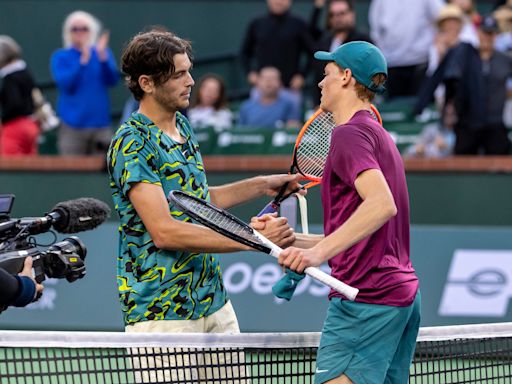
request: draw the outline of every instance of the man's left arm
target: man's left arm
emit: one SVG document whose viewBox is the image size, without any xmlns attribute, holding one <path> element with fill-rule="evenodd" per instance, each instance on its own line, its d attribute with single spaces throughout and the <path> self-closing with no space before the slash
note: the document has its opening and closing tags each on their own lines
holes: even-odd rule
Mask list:
<svg viewBox="0 0 512 384">
<path fill-rule="evenodd" d="M 376 231 L 397 213 L 395 202 L 392 194 L 382 172 L 377 169 L 369 169 L 358 175 L 354 183 L 356 190 L 363 201 L 349 219 L 334 232 L 309 249 L 303 249 L 291 247 L 283 251 L 279 257 L 280 264 L 300 273 L 308 266 L 318 266 L 338 254 L 344 251 Z"/>
<path fill-rule="evenodd" d="M 210 187 L 210 194 L 212 203 L 224 209 L 226 209 L 265 195 L 270 196 L 274 196 L 278 193 L 280 189 L 285 183 L 289 182 L 286 193 L 297 190 L 300 186 L 299 181 L 302 177 L 297 174 L 294 175 L 280 174 L 278 175 L 259 176 L 220 186 L 214 187 Z"/>
</svg>

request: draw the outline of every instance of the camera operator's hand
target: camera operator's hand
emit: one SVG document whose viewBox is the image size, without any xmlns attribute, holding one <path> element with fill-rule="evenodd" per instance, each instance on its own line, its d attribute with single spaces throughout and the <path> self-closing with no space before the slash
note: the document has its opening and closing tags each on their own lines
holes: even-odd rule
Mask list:
<svg viewBox="0 0 512 384">
<path fill-rule="evenodd" d="M 25 276 L 31 279 L 35 285 L 35 293 L 33 298 L 33 302 L 34 301 L 38 300 L 41 296 L 44 288 L 42 284 L 37 283 L 33 276 L 32 266 L 33 262 L 32 261 L 32 257 L 27 257 L 24 262 L 24 266 L 22 271 L 17 275 L 21 276 Z"/>
<path fill-rule="evenodd" d="M 16 275 L 11 273 L 0 267 L 0 312 L 10 306 L 23 307 L 38 299 L 41 295 L 43 290 L 43 286 L 35 281 L 32 270 L 32 257 L 30 256 L 25 258 L 24 262 L 24 266 L 21 272 Z"/>
</svg>

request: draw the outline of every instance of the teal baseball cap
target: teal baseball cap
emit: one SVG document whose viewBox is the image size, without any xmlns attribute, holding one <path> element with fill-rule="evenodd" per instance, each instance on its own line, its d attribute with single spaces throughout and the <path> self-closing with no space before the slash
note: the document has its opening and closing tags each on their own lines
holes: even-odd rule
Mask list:
<svg viewBox="0 0 512 384">
<path fill-rule="evenodd" d="M 345 69 L 350 69 L 356 80 L 370 90 L 380 94 L 385 92 L 385 85 L 377 85 L 373 83 L 372 78 L 374 75 L 382 73 L 387 77 L 387 62 L 381 51 L 373 44 L 363 41 L 355 41 L 343 44 L 332 52 L 318 51 L 313 55 L 316 59 L 324 61 L 332 61 L 336 63 L 341 67 Z"/>
</svg>

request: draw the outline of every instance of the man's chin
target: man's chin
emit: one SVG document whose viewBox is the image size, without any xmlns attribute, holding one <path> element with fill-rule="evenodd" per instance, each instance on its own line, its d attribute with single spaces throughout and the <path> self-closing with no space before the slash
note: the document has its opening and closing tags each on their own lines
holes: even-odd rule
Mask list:
<svg viewBox="0 0 512 384">
<path fill-rule="evenodd" d="M 327 106 L 323 103 L 321 101 L 319 108 L 323 110 L 323 111 L 330 112 L 331 112 Z"/>
</svg>

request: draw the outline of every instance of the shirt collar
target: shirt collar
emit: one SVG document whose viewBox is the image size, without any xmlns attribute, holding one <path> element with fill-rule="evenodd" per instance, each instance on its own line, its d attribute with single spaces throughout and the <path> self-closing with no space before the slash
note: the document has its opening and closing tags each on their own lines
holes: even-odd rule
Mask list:
<svg viewBox="0 0 512 384">
<path fill-rule="evenodd" d="M 0 77 L 5 77 L 10 74 L 16 72 L 26 69 L 26 63 L 22 60 L 16 60 L 6 65 L 0 69 Z"/>
</svg>

